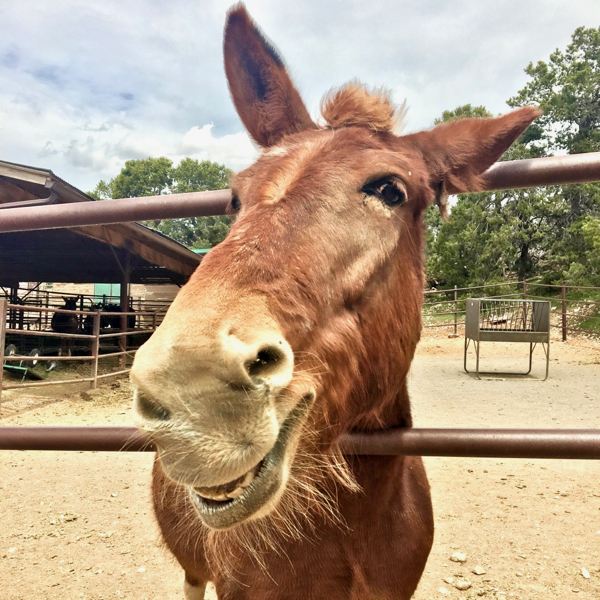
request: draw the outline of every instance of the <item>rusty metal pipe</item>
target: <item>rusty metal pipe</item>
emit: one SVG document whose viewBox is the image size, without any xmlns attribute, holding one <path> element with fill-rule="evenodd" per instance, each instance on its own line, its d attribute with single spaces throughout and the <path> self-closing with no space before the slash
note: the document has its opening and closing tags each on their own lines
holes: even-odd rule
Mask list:
<svg viewBox="0 0 600 600">
<path fill-rule="evenodd" d="M 0 427 L 0 450 L 40 450 L 73 451 L 154 451 L 154 447 L 146 435 L 134 427 L 40 427 L 19 426 L 15 427 Z"/>
<path fill-rule="evenodd" d="M 108 200 L 97 202 L 81 202 L 44 206 L 31 210 L 24 208 L 6 208 L 0 211 L 0 233 L 138 221 L 204 216 L 223 214 L 231 198 L 230 190 L 215 191 Z M 483 176 L 484 190 L 495 190 L 525 187 L 533 187 L 594 181 L 600 180 L 600 152 L 552 157 L 496 163 Z"/>
<path fill-rule="evenodd" d="M 495 163 L 483 176 L 484 189 L 488 191 L 521 188 L 591 182 L 600 180 L 600 152 L 593 152 L 584 154 L 557 156 Z"/>
<path fill-rule="evenodd" d="M 372 455 L 409 455 L 462 457 L 564 459 L 600 459 L 600 429 L 582 430 L 482 429 L 418 429 L 391 430 L 374 434 L 345 434 L 339 440 L 342 451 L 347 454 Z"/>
<path fill-rule="evenodd" d="M 368 455 L 419 455 L 424 456 L 553 459 L 600 459 L 600 430 L 579 430 L 463 429 L 398 429 L 378 433 L 362 434 L 344 434 L 339 441 L 342 451 L 347 454 Z M 0 427 L 0 450 L 114 451 L 154 451 L 154 447 L 147 436 L 133 427 Z"/>
<path fill-rule="evenodd" d="M 33 211 L 26 208 L 2 209 L 0 216 L 0 233 L 48 229 L 151 220 L 206 216 L 225 214 L 225 209 L 231 198 L 230 190 L 213 191 L 166 195 L 87 202 L 69 203 L 40 207 Z"/>
</svg>

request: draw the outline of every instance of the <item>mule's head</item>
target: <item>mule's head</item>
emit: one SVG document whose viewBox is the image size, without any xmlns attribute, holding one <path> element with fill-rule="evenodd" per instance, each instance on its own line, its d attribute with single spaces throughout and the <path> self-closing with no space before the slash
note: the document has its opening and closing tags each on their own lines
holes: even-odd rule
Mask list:
<svg viewBox="0 0 600 600">
<path fill-rule="evenodd" d="M 138 352 L 131 374 L 136 387 L 134 406 L 140 426 L 155 439 L 163 469 L 170 478 L 186 487 L 203 523 L 220 530 L 273 512 L 283 498 L 304 489 L 316 473 L 304 471 L 306 454 L 327 456 L 341 431 L 411 425 L 405 380 L 420 333 L 421 316 L 423 213 L 427 206 L 449 194 L 477 188 L 480 175 L 498 158 L 538 114 L 528 107 L 496 119 L 459 121 L 425 132 L 399 137 L 392 132 L 396 111 L 384 92 L 371 93 L 354 83 L 327 96 L 322 109 L 325 125 L 319 126 L 312 121 L 278 54 L 257 30 L 242 6 L 230 11 L 225 32 L 225 67 L 233 100 L 245 127 L 264 151 L 254 165 L 233 177 L 231 211 L 238 215 L 227 239 L 211 251 L 176 298 L 158 330 Z"/>
<path fill-rule="evenodd" d="M 77 308 L 77 298 L 69 297 L 62 297 L 63 299 L 64 305 L 64 309 L 69 310 L 76 310 Z"/>
</svg>

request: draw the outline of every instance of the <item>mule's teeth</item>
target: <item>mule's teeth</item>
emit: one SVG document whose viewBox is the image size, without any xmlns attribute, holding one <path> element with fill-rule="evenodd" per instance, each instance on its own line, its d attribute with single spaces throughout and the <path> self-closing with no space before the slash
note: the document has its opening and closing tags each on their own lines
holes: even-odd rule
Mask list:
<svg viewBox="0 0 600 600">
<path fill-rule="evenodd" d="M 241 495 L 242 495 L 245 490 L 245 488 L 241 487 L 237 487 L 237 488 L 228 493 L 227 496 L 229 499 L 233 499 L 237 498 Z"/>
<path fill-rule="evenodd" d="M 201 490 L 199 489 L 194 490 L 202 497 L 206 499 L 212 500 L 223 501 L 227 500 L 228 498 L 225 492 L 221 491 L 214 491 L 203 489 Z"/>
<path fill-rule="evenodd" d="M 248 471 L 250 472 L 247 472 L 243 480 L 238 486 L 243 488 L 248 487 L 255 477 L 254 473 L 252 471 Z"/>
<path fill-rule="evenodd" d="M 258 466 L 247 472 L 244 476 L 239 478 L 241 481 L 237 484 L 233 490 L 229 491 L 223 486 L 211 488 L 194 488 L 195 492 L 205 499 L 221 501 L 238 498 L 252 482 L 254 480 L 259 469 Z"/>
</svg>

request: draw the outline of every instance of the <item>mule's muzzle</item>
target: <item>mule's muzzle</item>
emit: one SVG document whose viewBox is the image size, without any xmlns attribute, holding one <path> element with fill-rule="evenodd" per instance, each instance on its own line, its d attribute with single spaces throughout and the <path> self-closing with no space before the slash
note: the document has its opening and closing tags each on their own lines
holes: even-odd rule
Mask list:
<svg viewBox="0 0 600 600">
<path fill-rule="evenodd" d="M 315 399 L 314 390 L 306 393 L 288 415 L 281 427 L 275 445 L 255 467 L 233 481 L 210 488 L 189 487 L 191 500 L 204 524 L 213 529 L 228 529 L 245 521 L 265 516 L 273 510 L 284 491 L 289 474 L 289 464 L 292 459 L 293 450 L 309 410 Z"/>
</svg>

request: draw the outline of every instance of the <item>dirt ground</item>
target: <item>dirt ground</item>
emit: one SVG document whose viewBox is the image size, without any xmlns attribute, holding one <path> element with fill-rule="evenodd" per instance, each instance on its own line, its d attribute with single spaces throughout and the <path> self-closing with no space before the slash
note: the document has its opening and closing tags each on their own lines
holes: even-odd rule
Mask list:
<svg viewBox="0 0 600 600">
<path fill-rule="evenodd" d="M 600 592 L 600 462 L 585 461 L 426 458 L 432 490 L 436 527 L 435 543 L 415 600 L 486 598 L 531 600 L 576 598 L 598 600 Z M 159 543 L 149 503 L 150 454 L 0 452 L 0 600 L 43 599 L 80 599 L 183 600 L 181 571 Z M 480 381 L 462 372 L 462 338 L 450 339 L 443 333 L 426 336 L 419 348 L 410 379 L 416 427 L 459 427 L 600 428 L 600 346 L 588 340 L 553 343 L 549 381 L 543 382 L 533 379 L 543 373 L 543 360 L 539 349 L 534 357 L 533 378 L 486 377 Z M 0 425 L 130 425 L 130 387 L 125 381 L 104 385 L 97 393 L 87 394 L 83 386 L 4 392 L 0 417 Z M 518 369 L 526 363 L 526 347 L 521 344 L 482 344 L 482 368 Z M 465 562 L 454 562 L 451 555 L 464 553 Z"/>
</svg>

